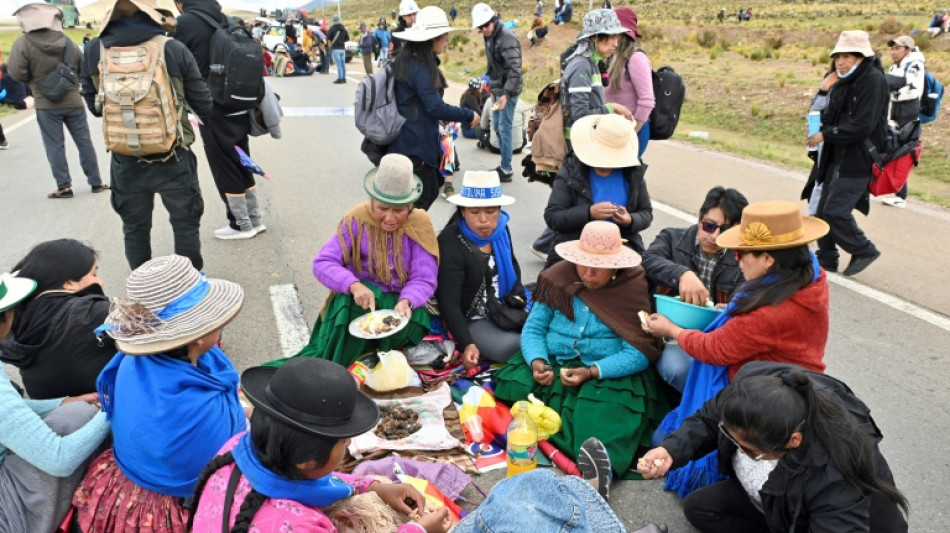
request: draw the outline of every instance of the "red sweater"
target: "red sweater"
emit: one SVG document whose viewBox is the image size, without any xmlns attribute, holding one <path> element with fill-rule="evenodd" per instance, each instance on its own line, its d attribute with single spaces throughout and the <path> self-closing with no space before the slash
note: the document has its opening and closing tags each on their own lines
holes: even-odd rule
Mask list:
<svg viewBox="0 0 950 533">
<path fill-rule="evenodd" d="M 708 364 L 724 366 L 729 364 L 729 375 L 731 381 L 744 363 L 752 361 L 773 361 L 794 364 L 823 374 L 826 366 L 823 361 L 829 330 L 829 286 L 823 269 L 818 280 L 793 294 L 791 298 L 776 306 L 761 307 L 749 313 L 733 317 L 718 329 L 707 333 L 696 330 L 684 330 L 677 336 L 677 341 L 683 350 L 696 359 Z"/>
</svg>

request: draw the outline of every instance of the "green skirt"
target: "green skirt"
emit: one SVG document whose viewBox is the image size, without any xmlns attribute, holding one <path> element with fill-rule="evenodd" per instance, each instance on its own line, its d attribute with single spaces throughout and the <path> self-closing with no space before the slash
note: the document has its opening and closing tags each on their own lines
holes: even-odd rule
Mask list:
<svg viewBox="0 0 950 533">
<path fill-rule="evenodd" d="M 558 379 L 562 365 L 553 363 L 554 381 L 551 386 L 542 386 L 534 381 L 532 372 L 519 350 L 495 376 L 497 398 L 509 403 L 526 399 L 530 392 L 560 414 L 562 421 L 562 430 L 548 440 L 575 460 L 581 444 L 590 437 L 595 437 L 603 442 L 609 454 L 616 479 L 643 479 L 635 474 L 628 474 L 639 448 L 650 446 L 651 437 L 665 412 L 665 401 L 659 390 L 657 378 L 652 366 L 643 371 L 630 376 L 602 380 L 592 379 L 585 382 L 579 387 L 567 387 Z M 577 358 L 563 364 L 564 369 L 584 366 Z"/>
<path fill-rule="evenodd" d="M 430 330 L 431 318 L 425 307 L 414 310 L 406 327 L 392 336 L 376 340 L 370 340 L 357 338 L 349 334 L 348 328 L 351 321 L 369 312 L 359 307 L 350 294 L 333 293 L 324 311 L 316 320 L 309 343 L 295 357 L 301 356 L 328 359 L 347 367 L 364 354 L 377 351 L 388 351 L 417 345 Z M 362 282 L 374 292 L 376 309 L 394 309 L 399 299 L 398 293 L 384 293 L 376 286 L 367 282 Z M 280 366 L 289 359 L 283 358 L 265 363 L 266 366 Z"/>
</svg>

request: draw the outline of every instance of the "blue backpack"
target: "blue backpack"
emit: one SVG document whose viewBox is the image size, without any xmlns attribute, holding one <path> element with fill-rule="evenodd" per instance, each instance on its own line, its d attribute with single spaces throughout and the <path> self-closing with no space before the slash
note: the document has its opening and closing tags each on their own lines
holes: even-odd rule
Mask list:
<svg viewBox="0 0 950 533">
<path fill-rule="evenodd" d="M 942 99 L 944 95 L 944 86 L 935 78 L 931 72 L 927 72 L 925 76 L 925 84 L 924 93 L 921 97 L 921 102 L 919 115 L 920 123 L 925 124 L 934 121 L 937 117 Z"/>
</svg>

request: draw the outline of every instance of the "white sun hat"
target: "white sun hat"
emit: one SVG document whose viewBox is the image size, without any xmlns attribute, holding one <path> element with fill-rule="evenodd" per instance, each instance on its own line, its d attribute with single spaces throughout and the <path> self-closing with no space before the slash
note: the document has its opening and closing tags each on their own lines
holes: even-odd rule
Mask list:
<svg viewBox="0 0 950 533">
<path fill-rule="evenodd" d="M 448 197 L 449 202 L 461 207 L 491 207 L 512 205 L 516 199 L 503 193 L 498 173 L 494 171 L 465 171 L 461 187 L 457 194 Z"/>
<path fill-rule="evenodd" d="M 453 31 L 459 31 L 462 29 L 449 26 L 448 18 L 443 10 L 435 6 L 428 6 L 421 9 L 418 13 L 415 22 L 412 27 L 400 32 L 394 32 L 392 36 L 405 40 L 415 42 L 423 42 L 431 40 L 444 34 Z"/>
</svg>

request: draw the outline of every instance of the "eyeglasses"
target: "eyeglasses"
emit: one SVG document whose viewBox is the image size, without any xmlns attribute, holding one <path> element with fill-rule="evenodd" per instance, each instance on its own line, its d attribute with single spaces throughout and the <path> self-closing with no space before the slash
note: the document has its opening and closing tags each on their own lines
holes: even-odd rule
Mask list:
<svg viewBox="0 0 950 533">
<path fill-rule="evenodd" d="M 705 220 L 701 220 L 700 224 L 703 230 L 708 233 L 714 233 L 718 229 L 722 233 L 726 231 L 734 226 L 734 224 L 728 224 L 718 225 L 713 222 Z"/>
<path fill-rule="evenodd" d="M 726 429 L 723 421 L 719 421 L 718 426 L 721 433 L 740 450 L 752 460 L 757 462 L 762 460 L 767 453 L 765 452 L 757 454 L 741 444 L 730 435 Z"/>
</svg>

